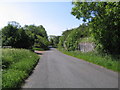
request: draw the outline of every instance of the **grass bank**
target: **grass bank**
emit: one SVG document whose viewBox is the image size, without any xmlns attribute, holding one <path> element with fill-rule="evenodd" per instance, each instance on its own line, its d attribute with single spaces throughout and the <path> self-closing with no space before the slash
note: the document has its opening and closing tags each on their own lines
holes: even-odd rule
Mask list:
<svg viewBox="0 0 120 90">
<path fill-rule="evenodd" d="M 24 80 L 24 79 L 28 77 L 30 73 L 31 72 L 38 61 L 39 60 L 39 56 L 33 52 L 25 49 L 2 49 L 2 70 L 3 68 L 2 75 L 2 88 L 19 88 L 20 86 Z"/>
<path fill-rule="evenodd" d="M 105 56 L 95 53 L 96 52 L 91 52 L 83 53 L 79 51 L 66 51 L 63 49 L 57 49 L 62 52 L 63 52 L 63 53 L 77 58 L 90 62 L 104 67 L 111 70 L 115 71 L 120 72 L 120 68 L 118 68 L 118 63 L 120 60 L 119 58 L 114 58 L 108 55 L 103 55 Z"/>
<path fill-rule="evenodd" d="M 40 48 L 33 48 L 33 50 L 44 51 L 44 49 Z"/>
</svg>

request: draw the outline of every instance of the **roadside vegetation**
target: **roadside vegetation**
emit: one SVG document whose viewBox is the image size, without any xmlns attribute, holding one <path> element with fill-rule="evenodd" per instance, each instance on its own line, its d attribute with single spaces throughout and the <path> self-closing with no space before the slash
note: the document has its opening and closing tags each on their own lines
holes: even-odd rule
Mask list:
<svg viewBox="0 0 120 90">
<path fill-rule="evenodd" d="M 109 55 L 102 55 L 98 53 L 92 52 L 94 51 L 85 53 L 78 51 L 67 51 L 62 48 L 63 49 L 57 49 L 60 51 L 64 53 L 65 54 L 78 58 L 92 63 L 95 64 L 99 65 L 111 70 L 115 71 L 120 72 L 120 67 L 119 69 L 118 64 L 120 56 L 116 56 L 116 58 Z"/>
<path fill-rule="evenodd" d="M 39 59 L 39 56 L 31 51 L 30 50 L 22 49 L 17 49 L 11 48 L 13 49 L 3 49 L 2 52 L 2 71 L 3 69 L 2 74 L 2 88 L 16 88 L 20 87 L 21 83 L 28 77 L 30 73 L 33 69 L 35 65 L 36 65 Z"/>
<path fill-rule="evenodd" d="M 50 35 L 49 38 L 49 45 L 55 48 L 58 46 L 60 36 Z"/>
<path fill-rule="evenodd" d="M 29 74 L 32 70 L 36 64 L 39 58 L 39 56 L 33 52 L 31 51 L 38 50 L 49 50 L 48 46 L 50 45 L 54 47 L 56 47 L 62 52 L 68 55 L 69 55 L 88 61 L 92 63 L 97 64 L 112 70 L 116 71 L 120 71 L 120 67 L 119 69 L 118 66 L 120 59 L 120 28 L 119 30 L 120 16 L 119 12 L 120 10 L 120 2 L 72 2 L 73 6 L 71 13 L 73 15 L 78 19 L 81 19 L 85 22 L 78 27 L 67 30 L 65 30 L 62 34 L 62 36 L 57 36 L 51 35 L 48 39 L 47 33 L 45 29 L 42 25 L 37 26 L 33 25 L 24 25 L 23 27 L 18 23 L 14 21 L 8 23 L 8 25 L 4 27 L 0 30 L 0 33 L 2 33 L 2 46 L 10 46 L 13 48 L 7 49 L 2 49 L 2 74 L 3 72 L 2 79 L 2 87 L 5 88 L 9 88 L 20 87 L 21 83 L 23 82 L 25 78 L 27 78 Z M 79 43 L 84 43 L 86 42 L 93 43 L 95 44 L 94 50 L 90 52 L 84 52 L 80 51 Z"/>
<path fill-rule="evenodd" d="M 49 43 L 47 34 L 45 28 L 41 25 L 37 26 L 33 25 L 26 25 L 22 27 L 21 26 L 20 24 L 15 21 L 10 21 L 7 26 L 3 27 L 0 31 L 0 33 L 2 32 L 2 66 L 2 87 L 3 89 L 8 88 L 20 88 L 22 83 L 24 82 L 24 81 L 29 75 L 30 74 L 37 63 L 40 57 L 35 53 L 33 52 L 36 50 L 46 50 L 50 49 L 48 47 Z M 5 48 L 5 47 L 9 47 L 10 48 Z"/>
<path fill-rule="evenodd" d="M 11 46 L 13 48 L 23 48 L 33 50 L 35 50 L 39 48 L 40 49 L 46 50 L 50 48 L 48 48 L 49 43 L 47 34 L 45 28 L 41 25 L 37 26 L 33 25 L 24 25 L 22 28 L 21 26 L 18 22 L 12 21 L 8 23 L 8 25 L 3 28 L 2 28 L 1 32 L 2 30 L 2 45 L 5 46 Z"/>
<path fill-rule="evenodd" d="M 120 38 L 119 21 L 120 17 L 119 13 L 120 9 L 120 2 L 72 2 L 73 6 L 71 13 L 73 15 L 78 19 L 81 19 L 85 22 L 78 27 L 67 30 L 62 33 L 62 36 L 60 36 L 57 45 L 58 49 L 64 53 L 81 59 L 88 61 L 92 63 L 97 64 L 112 70 L 116 71 L 120 71 L 120 70 L 118 67 L 118 66 L 120 59 Z M 85 43 L 93 43 L 95 46 L 93 51 L 89 52 L 85 52 L 81 51 L 80 43 L 84 44 Z"/>
</svg>

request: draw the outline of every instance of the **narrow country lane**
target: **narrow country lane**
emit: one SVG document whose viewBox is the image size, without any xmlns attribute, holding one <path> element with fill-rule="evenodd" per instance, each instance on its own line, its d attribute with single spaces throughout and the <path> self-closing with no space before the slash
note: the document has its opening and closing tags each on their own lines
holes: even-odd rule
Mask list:
<svg viewBox="0 0 120 90">
<path fill-rule="evenodd" d="M 24 86 L 23 84 L 22 88 L 118 88 L 118 75 L 117 73 L 106 69 L 96 65 L 90 63 L 73 57 L 66 55 L 53 48 L 54 49 L 48 50 L 50 51 L 45 51 L 43 55 L 42 55 L 40 60 L 38 64 L 30 77 L 26 80 Z"/>
</svg>

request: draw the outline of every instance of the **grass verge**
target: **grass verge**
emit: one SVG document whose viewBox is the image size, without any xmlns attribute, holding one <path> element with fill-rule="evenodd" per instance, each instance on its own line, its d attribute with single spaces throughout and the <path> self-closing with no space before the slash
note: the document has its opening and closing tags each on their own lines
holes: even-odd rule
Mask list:
<svg viewBox="0 0 120 90">
<path fill-rule="evenodd" d="M 94 52 L 91 52 L 83 53 L 79 51 L 66 51 L 63 49 L 57 49 L 62 52 L 63 52 L 63 53 L 77 58 L 90 62 L 104 67 L 111 70 L 115 71 L 120 72 L 120 68 L 118 68 L 118 63 L 120 60 L 118 57 L 117 59 L 115 58 L 110 57 L 112 56 L 106 55 L 103 56 Z"/>
<path fill-rule="evenodd" d="M 44 49 L 40 48 L 33 48 L 33 50 L 44 51 Z"/>
<path fill-rule="evenodd" d="M 39 57 L 39 56 L 31 51 L 24 49 L 2 49 L 2 70 L 3 68 L 2 75 L 2 86 L 3 90 L 5 88 L 20 88 L 20 86 L 24 80 L 26 78 L 30 75 L 29 74 L 32 70 L 38 61 Z"/>
</svg>

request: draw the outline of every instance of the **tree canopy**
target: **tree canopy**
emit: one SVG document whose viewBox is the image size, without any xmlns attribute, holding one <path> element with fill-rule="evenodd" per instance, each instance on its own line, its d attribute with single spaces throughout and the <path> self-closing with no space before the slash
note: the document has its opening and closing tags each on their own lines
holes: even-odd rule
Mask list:
<svg viewBox="0 0 120 90">
<path fill-rule="evenodd" d="M 49 44 L 53 47 L 57 47 L 58 45 L 60 36 L 50 35 L 49 37 L 49 41 L 50 43 Z"/>
<path fill-rule="evenodd" d="M 2 29 L 2 36 L 3 46 L 11 46 L 15 48 L 27 48 L 29 49 L 34 47 L 38 47 L 44 49 L 48 49 L 48 43 L 49 45 L 48 41 L 48 37 L 44 27 L 42 25 L 38 26 L 32 25 L 26 25 L 23 27 L 20 26 L 20 24 L 14 21 L 10 22 L 9 21 L 8 25 L 3 28 Z"/>
<path fill-rule="evenodd" d="M 58 46 L 61 47 L 62 47 L 69 51 L 76 50 L 78 49 L 79 40 L 82 38 L 89 36 L 89 29 L 87 25 L 88 24 L 83 24 L 79 26 L 79 27 L 64 31 L 62 34 L 63 35 L 59 38 L 59 42 Z"/>
<path fill-rule="evenodd" d="M 120 36 L 120 31 L 119 26 L 120 20 L 119 22 L 120 18 L 120 2 L 73 2 L 74 7 L 73 7 L 71 12 L 75 17 L 79 19 L 83 18 L 84 21 L 89 21 L 89 25 L 91 28 L 91 33 L 94 37 L 96 41 L 96 46 L 98 50 L 103 52 L 110 53 L 114 53 L 119 54 L 120 52 L 120 38 L 119 40 Z"/>
</svg>

